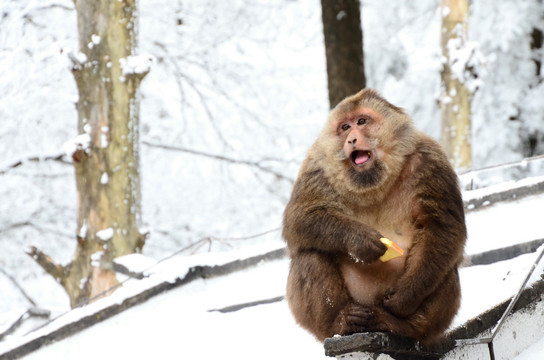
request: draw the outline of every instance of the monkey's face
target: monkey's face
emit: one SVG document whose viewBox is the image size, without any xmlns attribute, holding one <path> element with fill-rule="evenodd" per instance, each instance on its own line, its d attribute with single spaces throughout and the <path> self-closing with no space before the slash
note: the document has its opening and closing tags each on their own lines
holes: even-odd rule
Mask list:
<svg viewBox="0 0 544 360">
<path fill-rule="evenodd" d="M 342 192 L 367 193 L 372 190 L 381 191 L 391 185 L 400 172 L 405 161 L 405 157 L 414 151 L 417 134 L 410 119 L 403 110 L 389 103 L 374 91 L 366 89 L 342 101 L 331 111 L 327 123 L 319 137 L 310 151 L 309 156 L 325 173 L 335 187 Z"/>
<path fill-rule="evenodd" d="M 383 156 L 383 151 L 378 147 L 379 142 L 378 140 L 383 118 L 370 108 L 365 107 L 361 107 L 348 113 L 336 122 L 336 134 L 341 145 L 339 149 L 341 152 L 340 156 L 348 168 L 348 172 L 351 178 L 357 185 L 366 187 L 374 185 L 379 182 L 383 174 L 384 168 L 381 159 Z"/>
<path fill-rule="evenodd" d="M 376 144 L 372 133 L 377 124 L 379 117 L 374 111 L 368 108 L 361 108 L 349 114 L 338 122 L 336 126 L 336 132 L 342 144 L 342 150 L 345 156 L 350 162 L 355 169 L 368 169 L 374 161 L 376 156 Z"/>
</svg>

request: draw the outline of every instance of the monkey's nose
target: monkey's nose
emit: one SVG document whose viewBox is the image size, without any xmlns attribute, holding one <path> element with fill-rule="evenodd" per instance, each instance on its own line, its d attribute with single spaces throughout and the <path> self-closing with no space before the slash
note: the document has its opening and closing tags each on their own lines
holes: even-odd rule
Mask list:
<svg viewBox="0 0 544 360">
<path fill-rule="evenodd" d="M 352 145 L 356 145 L 355 144 L 357 140 L 355 137 L 354 139 L 350 140 L 348 140 L 348 143 Z"/>
</svg>

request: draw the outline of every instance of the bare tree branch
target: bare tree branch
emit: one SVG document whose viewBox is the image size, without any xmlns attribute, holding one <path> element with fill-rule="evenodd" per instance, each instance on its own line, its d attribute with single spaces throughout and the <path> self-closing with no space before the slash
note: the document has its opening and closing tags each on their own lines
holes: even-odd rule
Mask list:
<svg viewBox="0 0 544 360">
<path fill-rule="evenodd" d="M 19 222 L 11 224 L 3 228 L 0 228 L 0 234 L 10 231 L 14 229 L 20 228 L 21 227 L 30 226 L 33 224 L 29 221 L 21 221 L 23 222 Z"/>
<path fill-rule="evenodd" d="M 3 175 L 9 171 L 13 169 L 23 165 L 28 162 L 54 161 L 56 161 L 67 164 L 71 162 L 64 160 L 65 153 L 57 154 L 42 156 L 33 156 L 18 160 L 7 166 L 3 169 L 0 169 L 0 175 Z"/>
<path fill-rule="evenodd" d="M 36 307 L 37 305 L 36 303 L 26 292 L 19 284 L 15 278 L 14 278 L 9 274 L 2 268 L 0 268 L 0 272 L 6 276 L 12 283 L 21 293 L 32 305 Z"/>
<path fill-rule="evenodd" d="M 282 179 L 294 184 L 294 180 L 282 174 L 262 165 L 259 161 L 251 161 L 236 159 L 224 156 L 223 155 L 211 154 L 196 150 L 180 147 L 175 146 L 152 143 L 147 141 L 142 141 L 142 144 L 152 147 L 164 149 L 166 150 L 183 152 L 196 155 L 237 164 L 245 165 L 257 168 L 262 171 L 269 173 L 280 179 Z"/>
<path fill-rule="evenodd" d="M 26 253 L 30 256 L 48 273 L 56 279 L 60 284 L 64 279 L 65 270 L 64 267 L 54 262 L 52 258 L 42 252 L 32 245 Z"/>
<path fill-rule="evenodd" d="M 31 317 L 36 317 L 49 318 L 50 314 L 49 310 L 34 307 L 29 309 L 20 315 L 16 321 L 8 328 L 4 331 L 0 333 L 0 341 L 2 341 L 4 337 L 12 333 L 27 319 Z"/>
<path fill-rule="evenodd" d="M 208 244 L 209 248 L 211 248 L 212 242 L 216 241 L 224 243 L 231 241 L 235 241 L 248 240 L 256 238 L 275 232 L 280 231 L 282 227 L 280 227 L 265 231 L 261 233 L 251 235 L 243 237 L 220 238 L 213 236 L 208 236 L 200 239 L 176 251 L 170 255 L 160 260 L 157 264 L 169 259 L 177 255 L 192 249 L 191 254 L 193 254 L 204 245 Z"/>
</svg>

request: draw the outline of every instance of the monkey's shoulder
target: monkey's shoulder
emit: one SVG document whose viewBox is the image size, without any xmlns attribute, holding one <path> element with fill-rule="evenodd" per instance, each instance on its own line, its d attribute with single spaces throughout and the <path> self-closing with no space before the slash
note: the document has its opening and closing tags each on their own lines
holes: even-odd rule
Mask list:
<svg viewBox="0 0 544 360">
<path fill-rule="evenodd" d="M 429 163 L 429 165 L 444 164 L 449 164 L 447 157 L 442 147 L 436 140 L 425 134 L 421 133 L 419 135 L 419 140 L 416 144 L 415 149 L 415 153 L 421 155 L 422 159 Z M 453 169 L 450 164 L 449 167 Z"/>
</svg>

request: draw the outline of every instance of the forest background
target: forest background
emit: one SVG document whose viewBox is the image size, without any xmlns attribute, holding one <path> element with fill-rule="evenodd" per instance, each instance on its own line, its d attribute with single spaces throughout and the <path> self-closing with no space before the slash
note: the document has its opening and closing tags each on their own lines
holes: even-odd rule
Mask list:
<svg viewBox="0 0 544 360">
<path fill-rule="evenodd" d="M 183 248 L 188 255 L 197 251 L 223 251 L 259 243 L 280 243 L 281 217 L 300 163 L 324 122 L 329 109 L 325 55 L 320 6 L 316 0 L 149 1 L 139 1 L 139 52 L 153 58 L 151 70 L 141 84 L 140 136 L 141 144 L 142 224 L 150 234 L 142 253 L 159 260 Z M 71 155 L 64 152 L 65 144 L 78 135 L 76 102 L 78 95 L 69 54 L 78 52 L 76 13 L 72 0 L 1 0 L 0 13 L 0 149 L 0 269 L 47 309 L 69 308 L 69 301 L 60 286 L 24 252 L 33 244 L 62 264 L 70 263 L 76 244 L 77 197 Z M 471 1 L 465 59 L 475 76 L 471 107 L 473 168 L 478 168 L 519 160 L 544 153 L 544 89 L 541 71 L 542 52 L 543 4 L 538 0 Z M 442 10 L 437 0 L 414 1 L 361 1 L 366 82 L 393 103 L 406 109 L 421 130 L 440 140 L 440 78 L 443 62 L 440 40 Z M 3 292 L 0 313 L 26 301 L 20 292 Z M 3 277 L 2 287 L 13 286 Z"/>
</svg>

